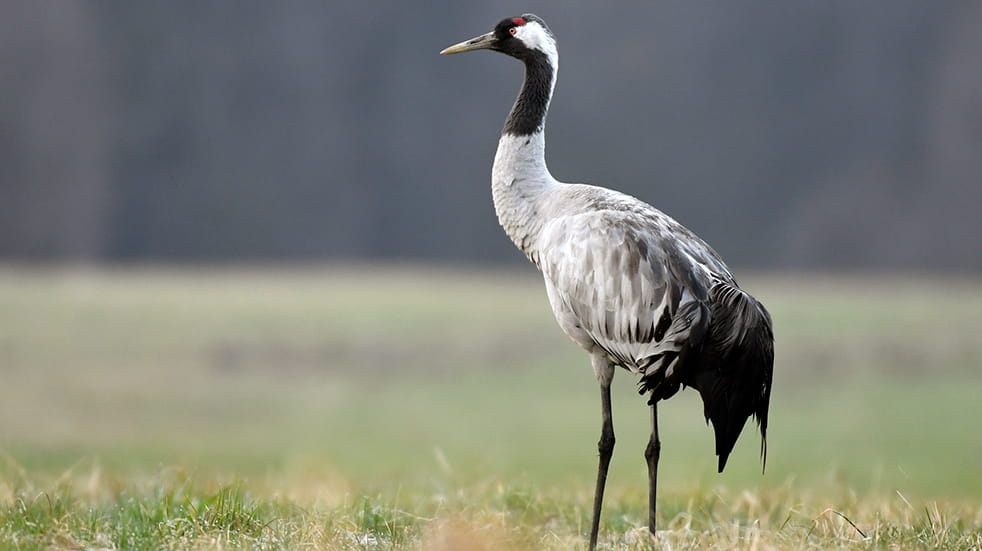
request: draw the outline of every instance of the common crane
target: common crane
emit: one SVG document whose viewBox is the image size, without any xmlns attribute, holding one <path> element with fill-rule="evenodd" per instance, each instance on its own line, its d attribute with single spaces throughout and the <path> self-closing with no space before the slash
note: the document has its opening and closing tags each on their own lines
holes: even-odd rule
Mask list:
<svg viewBox="0 0 982 551">
<path fill-rule="evenodd" d="M 544 157 L 544 123 L 557 78 L 558 54 L 555 37 L 542 19 L 532 14 L 503 19 L 488 33 L 446 48 L 440 54 L 453 54 L 483 49 L 504 53 L 525 63 L 525 81 L 504 125 L 492 167 L 492 195 L 498 220 L 511 240 L 543 274 L 549 302 L 562 331 L 588 352 L 601 391 L 602 425 L 589 547 L 596 547 L 606 477 L 615 441 L 611 412 L 610 385 L 617 365 L 640 376 L 639 393 L 649 395 L 651 433 L 645 452 L 649 482 L 649 530 L 655 534 L 657 470 L 661 447 L 658 431 L 657 402 L 671 397 L 684 385 L 700 392 L 707 422 L 713 426 L 720 473 L 749 416 L 754 416 L 761 432 L 761 461 L 766 461 L 766 429 L 773 368 L 773 336 L 770 315 L 759 301 L 740 289 L 721 257 L 705 242 L 666 214 L 631 196 L 601 187 L 557 182 L 549 172 Z"/>
</svg>

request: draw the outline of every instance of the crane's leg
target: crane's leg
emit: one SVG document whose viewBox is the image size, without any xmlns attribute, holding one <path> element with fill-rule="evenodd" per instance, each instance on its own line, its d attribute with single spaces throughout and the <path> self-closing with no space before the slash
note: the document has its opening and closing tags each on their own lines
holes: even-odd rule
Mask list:
<svg viewBox="0 0 982 551">
<path fill-rule="evenodd" d="M 656 496 L 658 463 L 660 456 L 661 445 L 658 433 L 657 403 L 651 404 L 651 433 L 648 444 L 645 450 L 645 457 L 647 461 L 649 482 L 649 530 L 653 536 L 656 532 Z"/>
<path fill-rule="evenodd" d="M 600 517 L 606 480 L 610 461 L 615 442 L 612 420 L 610 385 L 613 377 L 614 367 L 605 360 L 594 358 L 594 369 L 601 387 L 601 394 L 603 422 L 601 436 L 598 443 L 599 461 L 594 501 L 589 550 L 593 551 L 596 547 L 598 536 Z"/>
</svg>

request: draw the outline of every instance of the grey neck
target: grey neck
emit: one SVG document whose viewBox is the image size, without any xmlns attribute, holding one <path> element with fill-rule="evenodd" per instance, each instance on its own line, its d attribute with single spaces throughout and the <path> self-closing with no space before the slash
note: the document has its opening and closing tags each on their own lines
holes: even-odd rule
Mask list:
<svg viewBox="0 0 982 551">
<path fill-rule="evenodd" d="M 532 256 L 537 238 L 543 222 L 543 213 L 550 190 L 559 185 L 549 172 L 544 159 L 544 133 L 540 131 L 534 134 L 517 136 L 503 134 L 499 141 L 492 172 L 492 195 L 499 222 L 514 244 L 535 262 Z"/>
</svg>

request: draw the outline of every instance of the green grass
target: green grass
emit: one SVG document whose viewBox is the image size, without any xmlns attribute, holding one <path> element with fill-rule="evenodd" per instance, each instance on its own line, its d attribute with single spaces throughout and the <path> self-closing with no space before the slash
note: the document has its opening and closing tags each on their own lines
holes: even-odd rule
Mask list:
<svg viewBox="0 0 982 551">
<path fill-rule="evenodd" d="M 376 266 L 325 269 L 71 270 L 6 267 L 0 275 L 0 549 L 184 549 L 585 549 L 599 429 L 599 398 L 587 358 L 556 327 L 534 273 Z M 665 532 L 653 547 L 642 531 L 646 516 L 644 448 L 648 433 L 646 408 L 627 372 L 615 377 L 614 419 L 617 436 L 602 533 L 610 549 L 970 549 L 982 547 L 982 406 L 982 281 L 964 279 L 761 276 L 742 282 L 769 306 L 776 324 L 777 356 L 767 472 L 760 475 L 755 430 L 745 432 L 723 475 L 716 475 L 711 430 L 705 425 L 696 393 L 685 391 L 660 407 L 663 446 L 659 512 Z"/>
</svg>

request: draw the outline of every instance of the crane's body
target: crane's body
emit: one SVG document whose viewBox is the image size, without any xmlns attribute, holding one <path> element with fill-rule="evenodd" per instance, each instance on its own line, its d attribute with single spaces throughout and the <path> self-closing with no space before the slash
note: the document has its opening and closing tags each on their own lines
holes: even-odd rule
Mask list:
<svg viewBox="0 0 982 551">
<path fill-rule="evenodd" d="M 558 53 L 553 35 L 539 17 L 529 14 L 501 21 L 492 32 L 445 49 L 443 54 L 489 48 L 516 57 L 526 64 L 525 82 L 502 132 L 492 170 L 492 194 L 498 219 L 509 238 L 543 274 L 550 305 L 562 330 L 590 354 L 592 366 L 600 384 L 603 419 L 590 548 L 595 548 L 606 475 L 614 443 L 609 387 L 617 365 L 640 376 L 639 391 L 650 395 L 652 431 L 645 454 L 649 470 L 649 529 L 655 530 L 657 466 L 661 448 L 657 425 L 657 403 L 674 395 L 682 385 L 696 388 L 703 398 L 705 418 L 713 424 L 720 472 L 748 417 L 755 416 L 762 432 L 762 458 L 766 449 L 766 430 L 773 361 L 773 341 L 770 317 L 762 305 L 739 288 L 722 259 L 710 246 L 672 218 L 634 197 L 598 186 L 561 183 L 551 176 L 545 162 L 544 125 L 558 70 Z"/>
</svg>

